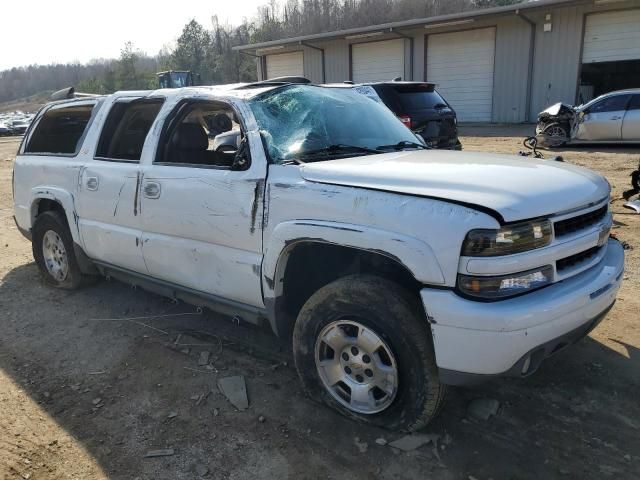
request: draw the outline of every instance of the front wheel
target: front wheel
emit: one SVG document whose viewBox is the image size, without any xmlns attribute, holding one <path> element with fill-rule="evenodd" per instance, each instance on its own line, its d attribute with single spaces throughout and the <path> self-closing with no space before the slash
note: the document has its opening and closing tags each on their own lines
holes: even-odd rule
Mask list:
<svg viewBox="0 0 640 480">
<path fill-rule="evenodd" d="M 565 127 L 558 123 L 550 123 L 543 128 L 541 133 L 546 136 L 548 140 L 547 140 L 550 147 L 556 147 L 564 145 L 568 139 L 568 133 Z"/>
<path fill-rule="evenodd" d="M 394 283 L 378 277 L 366 275 L 353 275 L 335 281 L 316 292 L 304 305 L 298 317 L 294 331 L 294 355 L 297 370 L 306 391 L 311 398 L 321 401 L 343 414 L 359 421 L 395 430 L 418 430 L 434 418 L 443 402 L 446 387 L 439 381 L 429 326 L 423 314 L 421 305 L 404 289 Z"/>
</svg>

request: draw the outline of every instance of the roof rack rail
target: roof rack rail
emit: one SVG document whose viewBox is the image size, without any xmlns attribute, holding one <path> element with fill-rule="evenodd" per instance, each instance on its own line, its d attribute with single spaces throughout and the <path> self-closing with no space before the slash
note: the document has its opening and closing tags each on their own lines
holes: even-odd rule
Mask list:
<svg viewBox="0 0 640 480">
<path fill-rule="evenodd" d="M 278 86 L 292 84 L 310 84 L 311 82 L 308 78 L 300 76 L 283 76 L 271 79 L 250 83 L 237 87 L 237 89 L 245 89 L 258 88 L 268 86 Z"/>
<path fill-rule="evenodd" d="M 84 93 L 76 92 L 74 87 L 68 87 L 57 91 L 51 94 L 50 99 L 52 101 L 56 101 L 69 99 L 90 97 L 94 97 L 101 96 L 100 94 L 96 94 Z"/>
</svg>

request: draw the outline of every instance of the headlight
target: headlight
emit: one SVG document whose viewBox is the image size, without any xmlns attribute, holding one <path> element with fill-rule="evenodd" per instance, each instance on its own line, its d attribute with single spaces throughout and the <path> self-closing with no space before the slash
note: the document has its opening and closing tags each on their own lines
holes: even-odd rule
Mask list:
<svg viewBox="0 0 640 480">
<path fill-rule="evenodd" d="M 469 276 L 460 274 L 458 277 L 458 287 L 461 292 L 467 295 L 480 298 L 491 299 L 501 299 L 532 291 L 550 284 L 553 280 L 553 269 L 550 265 L 536 269 L 519 273 L 501 276 Z"/>
<path fill-rule="evenodd" d="M 477 257 L 506 255 L 518 253 L 534 249 L 548 245 L 551 241 L 551 222 L 547 220 L 527 222 L 505 226 L 497 230 L 493 229 L 478 229 L 470 231 L 467 235 L 463 244 L 462 251 L 462 256 L 473 256 Z"/>
</svg>

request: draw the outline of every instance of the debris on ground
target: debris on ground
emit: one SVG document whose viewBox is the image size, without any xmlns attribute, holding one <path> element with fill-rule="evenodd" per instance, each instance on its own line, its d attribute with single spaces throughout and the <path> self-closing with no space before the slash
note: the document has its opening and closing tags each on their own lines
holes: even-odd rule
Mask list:
<svg viewBox="0 0 640 480">
<path fill-rule="evenodd" d="M 210 390 L 206 392 L 198 395 L 193 395 L 189 398 L 197 403 L 194 405 L 198 406 L 204 402 L 208 397 L 210 395 L 211 391 Z"/>
<path fill-rule="evenodd" d="M 366 442 L 361 442 L 359 437 L 355 437 L 354 439 L 354 443 L 358 449 L 360 453 L 366 453 L 368 448 L 368 443 Z"/>
<path fill-rule="evenodd" d="M 169 449 L 165 449 L 151 450 L 146 453 L 145 458 L 150 458 L 167 456 L 171 456 L 175 453 L 173 448 L 167 448 Z"/>
<path fill-rule="evenodd" d="M 260 415 L 258 418 L 258 422 L 260 423 L 264 423 L 266 419 L 265 418 L 264 416 Z"/>
<path fill-rule="evenodd" d="M 101 403 L 102 399 L 98 397 L 99 398 L 95 398 L 92 400 L 92 404 L 94 405 L 97 405 Z"/>
<path fill-rule="evenodd" d="M 171 411 L 167 416 L 168 419 L 172 419 L 178 416 L 178 413 L 174 411 Z"/>
<path fill-rule="evenodd" d="M 203 351 L 199 353 L 198 366 L 204 366 L 208 365 L 210 356 L 210 352 L 208 351 Z"/>
<path fill-rule="evenodd" d="M 375 442 L 378 445 L 383 446 L 387 445 L 388 442 L 387 441 L 385 438 L 380 437 L 376 439 Z"/>
<path fill-rule="evenodd" d="M 197 464 L 194 469 L 196 474 L 201 477 L 203 477 L 207 475 L 209 471 L 209 468 L 206 466 L 201 464 Z"/>
<path fill-rule="evenodd" d="M 220 378 L 217 383 L 218 387 L 221 392 L 229 401 L 236 408 L 241 411 L 245 410 L 249 407 L 249 403 L 246 389 L 246 385 L 244 376 L 233 376 L 229 377 Z"/>
<path fill-rule="evenodd" d="M 433 442 L 435 447 L 440 436 L 437 434 L 412 434 L 408 435 L 389 443 L 389 446 L 402 451 L 408 452 Z"/>
<path fill-rule="evenodd" d="M 470 402 L 467 410 L 468 416 L 478 419 L 483 420 L 487 420 L 492 416 L 496 415 L 500 406 L 500 402 L 494 399 L 488 398 L 477 398 Z"/>
</svg>

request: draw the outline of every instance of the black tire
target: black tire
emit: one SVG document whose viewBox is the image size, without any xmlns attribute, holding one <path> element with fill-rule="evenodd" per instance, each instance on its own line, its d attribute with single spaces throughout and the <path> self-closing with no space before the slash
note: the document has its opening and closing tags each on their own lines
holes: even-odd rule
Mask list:
<svg viewBox="0 0 640 480">
<path fill-rule="evenodd" d="M 439 381 L 430 329 L 419 301 L 398 285 L 382 278 L 370 275 L 351 275 L 337 280 L 317 291 L 305 304 L 299 314 L 294 328 L 293 345 L 295 365 L 306 392 L 311 398 L 322 402 L 346 416 L 355 420 L 393 430 L 414 431 L 424 427 L 436 416 L 444 400 L 447 387 Z M 345 319 L 354 320 L 376 333 L 391 349 L 397 365 L 398 377 L 397 391 L 391 404 L 380 412 L 363 414 L 354 411 L 337 401 L 324 385 L 316 366 L 316 342 L 323 329 L 332 322 Z"/>
<path fill-rule="evenodd" d="M 78 289 L 87 283 L 90 277 L 82 274 L 77 261 L 74 250 L 74 243 L 70 233 L 67 221 L 63 213 L 56 211 L 48 211 L 41 214 L 37 217 L 32 230 L 32 246 L 33 256 L 43 278 L 46 283 L 57 288 L 72 290 Z M 45 262 L 43 250 L 43 243 L 45 234 L 50 230 L 54 232 L 59 236 L 63 243 L 67 261 L 67 272 L 64 279 L 56 279 L 49 271 Z"/>
</svg>

